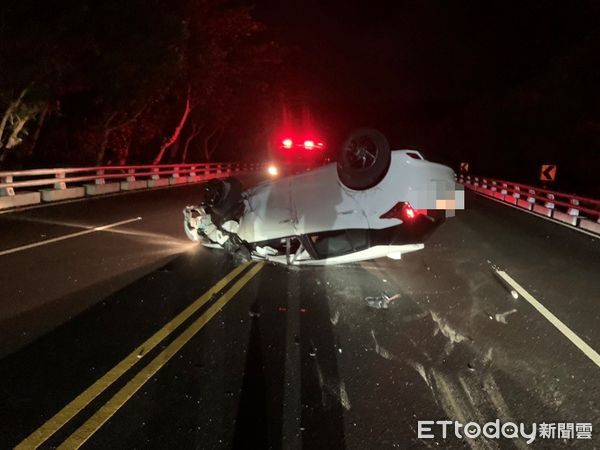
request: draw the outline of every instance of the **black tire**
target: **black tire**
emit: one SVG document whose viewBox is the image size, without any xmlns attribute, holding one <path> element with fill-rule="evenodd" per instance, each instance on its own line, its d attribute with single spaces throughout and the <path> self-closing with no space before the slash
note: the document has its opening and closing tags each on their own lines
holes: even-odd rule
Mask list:
<svg viewBox="0 0 600 450">
<path fill-rule="evenodd" d="M 211 215 L 213 215 L 213 222 L 218 226 L 229 219 L 238 220 L 243 207 L 242 198 L 243 186 L 238 178 L 230 177 L 223 179 L 214 179 L 208 182 L 205 189 L 205 204 L 209 207 Z"/>
<path fill-rule="evenodd" d="M 354 190 L 364 190 L 373 187 L 383 179 L 389 169 L 391 158 L 391 152 L 389 143 L 386 137 L 377 130 L 369 128 L 361 128 L 351 133 L 346 139 L 341 147 L 337 165 L 337 171 L 339 179 L 344 186 Z"/>
</svg>

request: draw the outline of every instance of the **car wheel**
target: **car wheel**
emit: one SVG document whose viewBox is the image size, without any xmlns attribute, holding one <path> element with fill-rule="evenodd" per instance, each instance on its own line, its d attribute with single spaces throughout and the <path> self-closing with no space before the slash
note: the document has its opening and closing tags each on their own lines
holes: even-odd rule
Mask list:
<svg viewBox="0 0 600 450">
<path fill-rule="evenodd" d="M 389 168 L 391 157 L 391 153 L 389 143 L 387 139 L 382 133 L 377 130 L 368 128 L 363 128 L 352 132 L 344 142 L 338 159 L 337 168 L 338 176 L 343 185 L 351 189 L 358 190 L 364 190 L 374 186 L 385 176 Z"/>
<path fill-rule="evenodd" d="M 235 220 L 239 219 L 240 211 L 242 204 L 242 192 L 243 188 L 241 182 L 236 178 L 230 177 L 223 179 L 215 179 L 211 180 L 206 184 L 205 191 L 205 197 L 204 204 L 210 208 L 210 212 L 213 216 L 213 221 L 217 226 L 228 220 Z"/>
</svg>

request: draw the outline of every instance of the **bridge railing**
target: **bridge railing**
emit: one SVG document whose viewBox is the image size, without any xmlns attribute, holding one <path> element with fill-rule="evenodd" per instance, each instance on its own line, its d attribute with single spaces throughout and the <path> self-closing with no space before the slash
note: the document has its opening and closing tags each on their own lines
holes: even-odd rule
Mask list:
<svg viewBox="0 0 600 450">
<path fill-rule="evenodd" d="M 178 184 L 199 182 L 204 180 L 258 171 L 265 165 L 257 163 L 229 162 L 231 163 L 210 163 L 90 167 L 42 169 L 0 172 L 0 209 L 12 208 L 44 202 L 48 202 L 127 191 L 161 187 Z"/>
<path fill-rule="evenodd" d="M 551 218 L 588 231 L 600 235 L 600 200 L 582 196 L 555 191 L 513 182 L 469 175 L 459 174 L 456 179 L 467 188 L 498 200 L 527 210 L 531 212 Z"/>
</svg>

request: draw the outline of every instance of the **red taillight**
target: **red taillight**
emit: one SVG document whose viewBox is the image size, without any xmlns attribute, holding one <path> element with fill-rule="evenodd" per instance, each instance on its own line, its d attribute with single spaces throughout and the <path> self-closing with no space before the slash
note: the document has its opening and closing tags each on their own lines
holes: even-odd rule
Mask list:
<svg viewBox="0 0 600 450">
<path fill-rule="evenodd" d="M 310 140 L 306 140 L 305 139 L 304 144 L 305 149 L 310 150 L 312 150 L 313 149 L 315 145 L 314 141 Z"/>
<path fill-rule="evenodd" d="M 293 144 L 293 142 L 292 140 L 288 138 L 289 139 L 284 139 L 282 142 L 282 146 L 285 148 L 289 149 L 292 148 Z"/>
<path fill-rule="evenodd" d="M 398 202 L 387 212 L 381 215 L 380 218 L 385 219 L 390 219 L 394 218 L 399 219 L 403 221 L 410 221 L 414 220 L 417 216 L 423 212 L 423 211 L 413 209 L 409 202 Z"/>
</svg>

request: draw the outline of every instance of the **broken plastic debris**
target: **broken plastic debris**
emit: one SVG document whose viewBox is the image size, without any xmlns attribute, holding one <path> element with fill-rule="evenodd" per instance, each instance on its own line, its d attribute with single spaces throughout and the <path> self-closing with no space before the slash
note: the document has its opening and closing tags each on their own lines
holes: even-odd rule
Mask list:
<svg viewBox="0 0 600 450">
<path fill-rule="evenodd" d="M 277 250 L 269 246 L 265 246 L 263 247 L 259 246 L 255 246 L 254 252 L 255 251 L 260 257 L 274 256 L 278 254 Z"/>
<path fill-rule="evenodd" d="M 337 325 L 337 324 L 339 320 L 340 315 L 339 311 L 336 310 L 333 317 L 330 318 L 330 320 L 333 325 Z"/>
<path fill-rule="evenodd" d="M 375 309 L 388 309 L 389 307 L 389 298 L 384 294 L 383 296 L 379 297 L 367 297 L 365 300 L 368 306 Z"/>
<path fill-rule="evenodd" d="M 386 294 L 382 294 L 381 296 L 377 297 L 365 297 L 365 301 L 369 307 L 376 309 L 389 309 L 389 303 L 394 300 L 400 297 L 400 294 L 397 294 L 389 298 Z"/>
<path fill-rule="evenodd" d="M 511 309 L 511 310 L 501 313 L 495 314 L 495 320 L 498 322 L 502 323 L 507 324 L 507 316 L 511 314 L 515 313 L 518 311 L 515 309 Z"/>
</svg>

